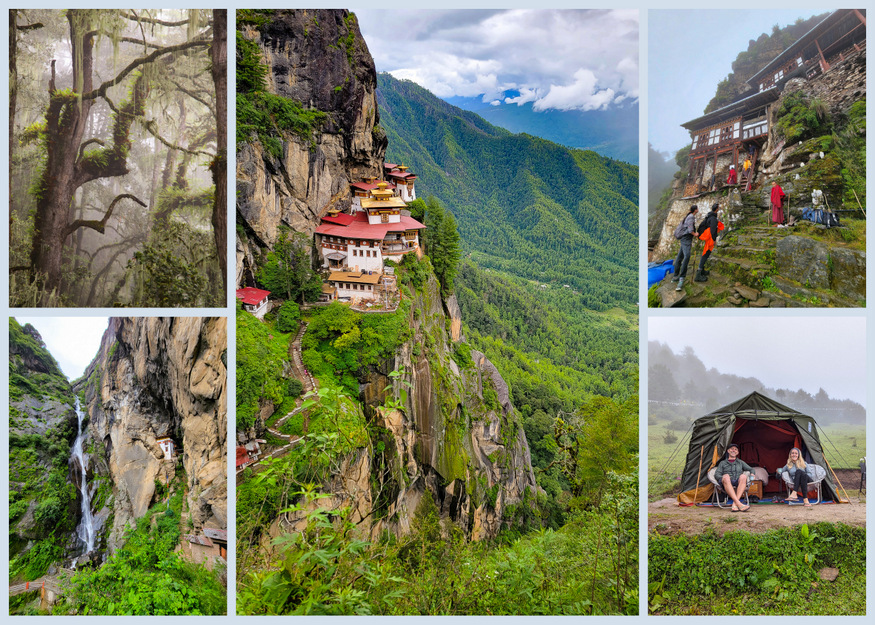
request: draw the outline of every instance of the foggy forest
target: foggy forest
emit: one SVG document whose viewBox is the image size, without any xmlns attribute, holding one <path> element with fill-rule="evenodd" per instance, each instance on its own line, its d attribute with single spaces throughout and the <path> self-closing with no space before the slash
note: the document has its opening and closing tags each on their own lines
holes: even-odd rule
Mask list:
<svg viewBox="0 0 875 625">
<path fill-rule="evenodd" d="M 856 401 L 831 397 L 825 388 L 809 389 L 770 388 L 754 376 L 745 377 L 722 372 L 705 364 L 690 346 L 676 352 L 669 345 L 656 341 L 648 341 L 648 397 L 650 418 L 676 419 L 682 431 L 695 419 L 743 397 L 753 391 L 758 391 L 794 409 L 813 416 L 823 425 L 842 423 L 851 424 L 865 424 L 866 409 Z"/>
<path fill-rule="evenodd" d="M 14 307 L 195 307 L 224 305 L 226 271 L 226 12 L 222 10 L 11 10 L 9 18 L 10 86 L 9 119 L 10 155 L 10 305 Z"/>
</svg>

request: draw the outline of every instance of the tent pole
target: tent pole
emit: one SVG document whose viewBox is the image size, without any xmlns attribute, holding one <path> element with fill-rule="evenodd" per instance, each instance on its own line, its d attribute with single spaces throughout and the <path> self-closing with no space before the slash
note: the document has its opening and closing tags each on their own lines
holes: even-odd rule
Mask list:
<svg viewBox="0 0 875 625">
<path fill-rule="evenodd" d="M 701 469 L 703 456 L 704 446 L 702 444 L 700 452 L 700 459 L 697 477 L 697 481 L 693 504 L 697 504 L 697 495 L 699 487 L 699 483 L 701 476 Z"/>
<path fill-rule="evenodd" d="M 846 502 L 839 501 L 839 503 L 850 503 L 850 498 L 840 481 L 835 472 L 832 468 L 825 456 L 824 457 L 824 461 L 826 462 L 829 469 L 847 498 Z"/>
</svg>

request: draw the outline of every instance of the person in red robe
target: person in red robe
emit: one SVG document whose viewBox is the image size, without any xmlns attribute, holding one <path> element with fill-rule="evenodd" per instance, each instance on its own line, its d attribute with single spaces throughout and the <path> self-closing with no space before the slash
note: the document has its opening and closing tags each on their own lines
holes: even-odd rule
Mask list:
<svg viewBox="0 0 875 625">
<path fill-rule="evenodd" d="M 733 185 L 737 184 L 737 172 L 734 165 L 730 166 L 729 174 L 727 182 L 728 185 Z"/>
<path fill-rule="evenodd" d="M 775 183 L 771 190 L 770 202 L 772 211 L 771 221 L 776 224 L 783 224 L 784 222 L 783 200 L 786 196 L 779 184 Z"/>
</svg>

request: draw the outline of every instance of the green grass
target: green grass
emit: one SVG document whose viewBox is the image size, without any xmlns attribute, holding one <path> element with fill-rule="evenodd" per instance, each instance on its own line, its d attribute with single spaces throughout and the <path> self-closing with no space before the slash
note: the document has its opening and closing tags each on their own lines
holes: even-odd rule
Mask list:
<svg viewBox="0 0 875 625">
<path fill-rule="evenodd" d="M 648 541 L 649 567 L 649 601 L 651 614 L 691 615 L 697 614 L 865 614 L 865 528 L 854 528 L 842 524 L 818 523 L 810 527 L 806 525 L 769 530 L 763 533 L 732 531 L 720 536 L 712 532 L 694 536 L 668 536 L 650 535 Z M 825 566 L 840 570 L 835 582 L 821 581 L 818 573 Z"/>
</svg>

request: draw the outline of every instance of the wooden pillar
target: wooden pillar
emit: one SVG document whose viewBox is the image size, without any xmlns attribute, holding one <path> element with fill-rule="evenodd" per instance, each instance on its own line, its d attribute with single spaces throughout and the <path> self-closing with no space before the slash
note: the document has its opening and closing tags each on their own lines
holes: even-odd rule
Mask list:
<svg viewBox="0 0 875 625">
<path fill-rule="evenodd" d="M 830 66 L 826 60 L 818 41 L 815 37 L 815 42 L 821 62 L 821 68 L 823 72 L 829 71 Z"/>
</svg>

